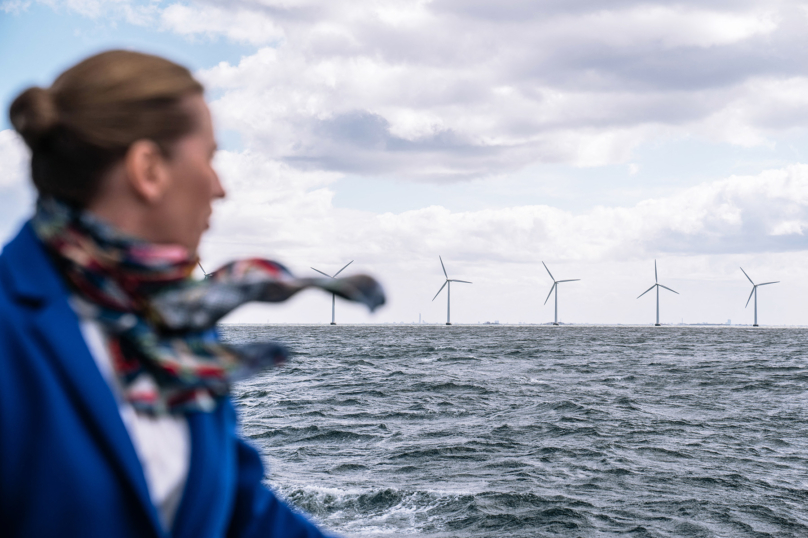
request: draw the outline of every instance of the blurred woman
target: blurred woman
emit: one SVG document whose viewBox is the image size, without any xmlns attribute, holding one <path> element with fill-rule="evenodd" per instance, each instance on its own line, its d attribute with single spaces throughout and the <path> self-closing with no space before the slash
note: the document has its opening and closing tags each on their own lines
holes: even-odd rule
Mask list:
<svg viewBox="0 0 808 538">
<path fill-rule="evenodd" d="M 12 123 L 31 150 L 31 175 L 39 195 L 36 213 L 0 254 L 0 530 L 3 536 L 59 536 L 318 537 L 323 533 L 261 485 L 265 474 L 258 453 L 238 436 L 235 411 L 228 395 L 231 381 L 278 360 L 283 351 L 273 344 L 232 347 L 221 343 L 213 325 L 224 314 L 248 300 L 282 300 L 301 288 L 281 265 L 265 260 L 248 260 L 229 265 L 202 282 L 191 279 L 201 235 L 208 228 L 212 202 L 226 194 L 211 163 L 217 146 L 202 86 L 184 68 L 165 59 L 135 52 L 109 51 L 92 57 L 65 71 L 49 88 L 29 88 L 14 101 L 9 112 Z"/>
</svg>

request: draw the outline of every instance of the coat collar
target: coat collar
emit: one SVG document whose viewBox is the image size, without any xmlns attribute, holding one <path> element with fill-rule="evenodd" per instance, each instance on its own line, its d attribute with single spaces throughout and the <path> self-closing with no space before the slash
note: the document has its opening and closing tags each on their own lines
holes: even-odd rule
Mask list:
<svg viewBox="0 0 808 538">
<path fill-rule="evenodd" d="M 163 534 L 157 512 L 151 500 L 142 467 L 120 415 L 114 396 L 95 363 L 80 331 L 77 316 L 68 303 L 69 292 L 57 272 L 43 245 L 36 236 L 29 222 L 25 224 L 16 238 L 4 248 L 0 260 L 0 269 L 13 299 L 30 307 L 32 330 L 48 348 L 48 357 L 64 381 L 68 393 L 125 482 L 132 490 L 153 526 L 158 536 Z"/>
</svg>

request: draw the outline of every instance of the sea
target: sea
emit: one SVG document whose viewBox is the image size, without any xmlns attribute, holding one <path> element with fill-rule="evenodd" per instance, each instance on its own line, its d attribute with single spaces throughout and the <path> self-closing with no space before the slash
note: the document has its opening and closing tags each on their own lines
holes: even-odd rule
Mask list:
<svg viewBox="0 0 808 538">
<path fill-rule="evenodd" d="M 222 326 L 224 337 L 233 344 L 276 339 L 294 352 L 286 365 L 239 383 L 235 388 L 244 435 L 258 448 L 267 464 L 267 485 L 330 532 L 347 537 L 808 537 L 808 329 L 732 327 L 458 326 L 417 325 L 295 326 Z"/>
</svg>

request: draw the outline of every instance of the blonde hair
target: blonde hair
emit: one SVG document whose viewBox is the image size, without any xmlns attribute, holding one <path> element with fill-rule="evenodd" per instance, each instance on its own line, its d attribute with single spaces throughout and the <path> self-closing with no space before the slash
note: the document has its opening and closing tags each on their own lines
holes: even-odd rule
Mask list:
<svg viewBox="0 0 808 538">
<path fill-rule="evenodd" d="M 49 88 L 31 87 L 21 93 L 13 102 L 9 111 L 11 123 L 32 151 L 31 167 L 32 179 L 40 195 L 52 196 L 81 207 L 86 206 L 97 191 L 104 172 L 123 157 L 135 141 L 145 139 L 153 140 L 168 157 L 172 143 L 195 128 L 193 113 L 182 102 L 187 95 L 203 92 L 203 87 L 186 68 L 160 57 L 129 51 L 113 50 L 90 57 L 62 73 Z"/>
</svg>

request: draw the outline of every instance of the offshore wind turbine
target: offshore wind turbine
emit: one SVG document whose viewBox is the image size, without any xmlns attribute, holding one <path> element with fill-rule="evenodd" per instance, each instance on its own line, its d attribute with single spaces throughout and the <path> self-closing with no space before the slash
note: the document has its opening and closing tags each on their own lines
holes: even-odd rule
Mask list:
<svg viewBox="0 0 808 538">
<path fill-rule="evenodd" d="M 576 279 L 560 280 L 556 281 L 555 279 L 544 262 L 542 260 L 542 263 L 553 281 L 553 285 L 545 301 L 545 306 L 550 296 L 555 290 L 555 312 L 554 321 L 553 325 L 559 325 L 558 320 L 558 284 L 565 282 L 579 281 L 581 279 Z"/>
<path fill-rule="evenodd" d="M 455 282 L 466 283 L 472 284 L 472 282 L 464 281 L 463 280 L 449 279 L 444 265 L 440 256 L 439 255 L 440 262 L 446 279 L 444 283 L 438 291 L 432 301 L 434 301 L 443 289 L 445 287 L 447 287 L 447 320 L 446 325 L 451 325 L 450 318 L 450 286 L 451 282 Z"/>
<path fill-rule="evenodd" d="M 332 276 L 325 273 L 315 268 L 311 267 L 313 270 L 329 278 L 335 278 L 346 268 L 354 261 L 352 260 L 343 267 Z M 336 325 L 335 320 L 335 294 L 332 293 L 332 319 L 330 325 Z"/>
<path fill-rule="evenodd" d="M 641 294 L 638 299 L 656 287 L 656 321 L 655 326 L 660 326 L 659 317 L 659 289 L 660 287 L 677 294 L 679 293 L 659 283 L 658 282 L 657 264 L 655 259 L 655 284 L 650 288 Z"/>
<path fill-rule="evenodd" d="M 755 284 L 749 276 L 745 272 L 741 267 L 741 270 L 753 286 L 752 292 L 751 292 L 746 304 L 745 308 L 747 307 L 753 295 L 755 299 L 754 306 L 754 322 L 753 326 L 758 328 L 757 311 L 757 287 L 772 284 L 779 283 L 779 281 L 762 283 L 760 284 Z"/>
</svg>

